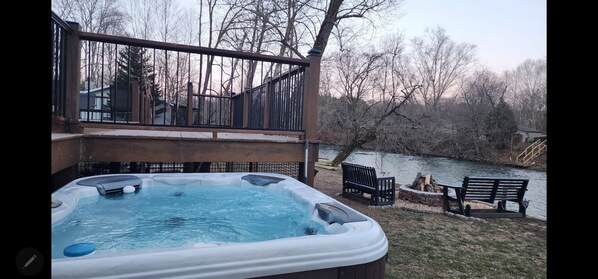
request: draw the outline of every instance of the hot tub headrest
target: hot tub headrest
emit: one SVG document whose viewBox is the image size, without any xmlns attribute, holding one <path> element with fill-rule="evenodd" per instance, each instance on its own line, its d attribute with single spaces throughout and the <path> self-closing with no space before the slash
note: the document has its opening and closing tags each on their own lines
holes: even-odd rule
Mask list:
<svg viewBox="0 0 598 279">
<path fill-rule="evenodd" d="M 317 203 L 316 208 L 318 211 L 319 217 L 321 218 L 330 224 L 334 223 L 345 224 L 343 223 L 354 222 L 367 221 L 367 219 L 350 208 L 339 203 L 335 202 L 329 203 Z"/>
<path fill-rule="evenodd" d="M 276 184 L 281 181 L 286 179 L 282 178 L 272 176 L 260 175 L 249 174 L 251 175 L 246 175 L 242 177 L 242 179 L 247 181 L 253 185 L 264 186 L 271 184 Z"/>
<path fill-rule="evenodd" d="M 139 190 L 141 187 L 142 180 L 136 176 L 132 175 L 115 175 L 109 176 L 94 177 L 78 181 L 76 184 L 84 186 L 95 186 L 102 195 L 122 193 L 124 187 L 129 185 L 134 186 L 136 190 Z"/>
</svg>

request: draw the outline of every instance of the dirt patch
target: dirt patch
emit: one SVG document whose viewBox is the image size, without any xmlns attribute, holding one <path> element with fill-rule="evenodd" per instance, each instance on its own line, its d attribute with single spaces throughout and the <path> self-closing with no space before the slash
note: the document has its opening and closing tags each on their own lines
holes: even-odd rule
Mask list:
<svg viewBox="0 0 598 279">
<path fill-rule="evenodd" d="M 315 178 L 315 188 L 324 193 L 375 219 L 382 227 L 389 241 L 389 259 L 386 266 L 386 278 L 419 278 L 442 277 L 491 278 L 546 278 L 546 221 L 533 218 L 508 218 L 488 219 L 484 222 L 440 214 L 441 208 L 409 203 L 401 200 L 392 207 L 372 207 L 363 202 L 351 200 L 340 196 L 342 189 L 342 176 L 340 170 L 334 171 L 320 169 Z M 419 212 L 412 210 L 403 210 L 401 206 L 407 209 L 425 209 Z M 475 206 L 489 206 L 484 204 L 471 203 Z"/>
</svg>

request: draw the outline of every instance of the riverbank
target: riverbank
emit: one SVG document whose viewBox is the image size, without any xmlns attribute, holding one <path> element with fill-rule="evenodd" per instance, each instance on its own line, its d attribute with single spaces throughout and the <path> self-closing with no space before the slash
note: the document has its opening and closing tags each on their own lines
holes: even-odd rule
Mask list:
<svg viewBox="0 0 598 279">
<path fill-rule="evenodd" d="M 320 168 L 315 178 L 315 188 L 324 193 L 375 219 L 383 227 L 389 242 L 388 262 L 386 264 L 386 278 L 418 278 L 443 277 L 488 278 L 496 277 L 505 278 L 543 278 L 547 277 L 546 266 L 546 221 L 528 217 L 524 218 L 508 218 L 488 219 L 484 221 L 460 218 L 439 213 L 425 213 L 393 207 L 369 207 L 365 203 L 344 198 L 339 195 L 342 190 L 342 174 L 340 170 L 334 171 Z M 406 204 L 399 200 L 396 205 Z"/>
<path fill-rule="evenodd" d="M 528 169 L 538 171 L 546 171 L 547 167 L 547 155 L 544 153 L 537 157 L 531 165 L 526 167 L 516 163 L 516 157 L 525 149 L 525 145 L 515 147 L 512 151 L 497 151 L 486 159 L 473 159 L 466 156 L 452 156 L 448 154 L 436 153 L 423 153 L 405 154 L 410 156 L 433 157 L 439 157 L 464 161 L 489 164 Z M 361 150 L 376 152 L 377 150 L 370 148 L 364 148 Z M 326 143 L 326 145 L 341 147 L 334 144 Z M 382 152 L 391 152 L 389 151 L 379 151 Z M 334 158 L 330 158 L 331 161 Z"/>
</svg>

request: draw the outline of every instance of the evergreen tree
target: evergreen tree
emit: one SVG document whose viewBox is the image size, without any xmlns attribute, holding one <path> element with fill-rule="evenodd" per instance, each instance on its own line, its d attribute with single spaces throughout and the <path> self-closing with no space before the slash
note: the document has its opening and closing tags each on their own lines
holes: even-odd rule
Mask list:
<svg viewBox="0 0 598 279">
<path fill-rule="evenodd" d="M 146 50 L 135 46 L 130 46 L 119 51 L 117 74 L 115 80 L 111 83 L 119 87 L 124 86 L 129 86 L 131 81 L 135 78 L 139 78 L 140 90 L 149 92 L 152 96 L 155 107 L 159 105 L 163 102 L 161 99 L 161 90 L 155 79 L 155 74 L 153 71 L 153 66 L 150 61 L 150 55 L 146 54 Z"/>
<path fill-rule="evenodd" d="M 490 140 L 490 141 L 494 143 L 496 148 L 503 149 L 510 146 L 512 137 L 517 130 L 517 124 L 515 116 L 510 106 L 501 98 L 500 101 L 486 117 L 486 133 Z"/>
</svg>

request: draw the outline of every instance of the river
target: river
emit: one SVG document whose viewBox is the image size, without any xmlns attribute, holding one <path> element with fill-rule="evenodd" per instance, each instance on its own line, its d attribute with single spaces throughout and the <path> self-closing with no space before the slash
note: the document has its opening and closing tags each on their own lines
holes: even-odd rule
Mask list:
<svg viewBox="0 0 598 279">
<path fill-rule="evenodd" d="M 528 190 L 523 198 L 530 201 L 526 214 L 546 221 L 546 172 L 526 169 L 451 159 L 442 157 L 430 157 L 414 156 L 392 153 L 385 153 L 363 150 L 356 150 L 347 158 L 347 162 L 374 167 L 376 168 L 378 176 L 394 176 L 396 183 L 403 185 L 412 183 L 417 173 L 431 174 L 437 183 L 460 186 L 464 176 L 509 177 L 529 178 Z M 320 145 L 319 154 L 320 158 L 331 160 L 335 157 L 341 147 L 330 145 Z M 506 207 L 511 210 L 517 210 L 518 206 L 514 203 L 508 202 Z"/>
</svg>

